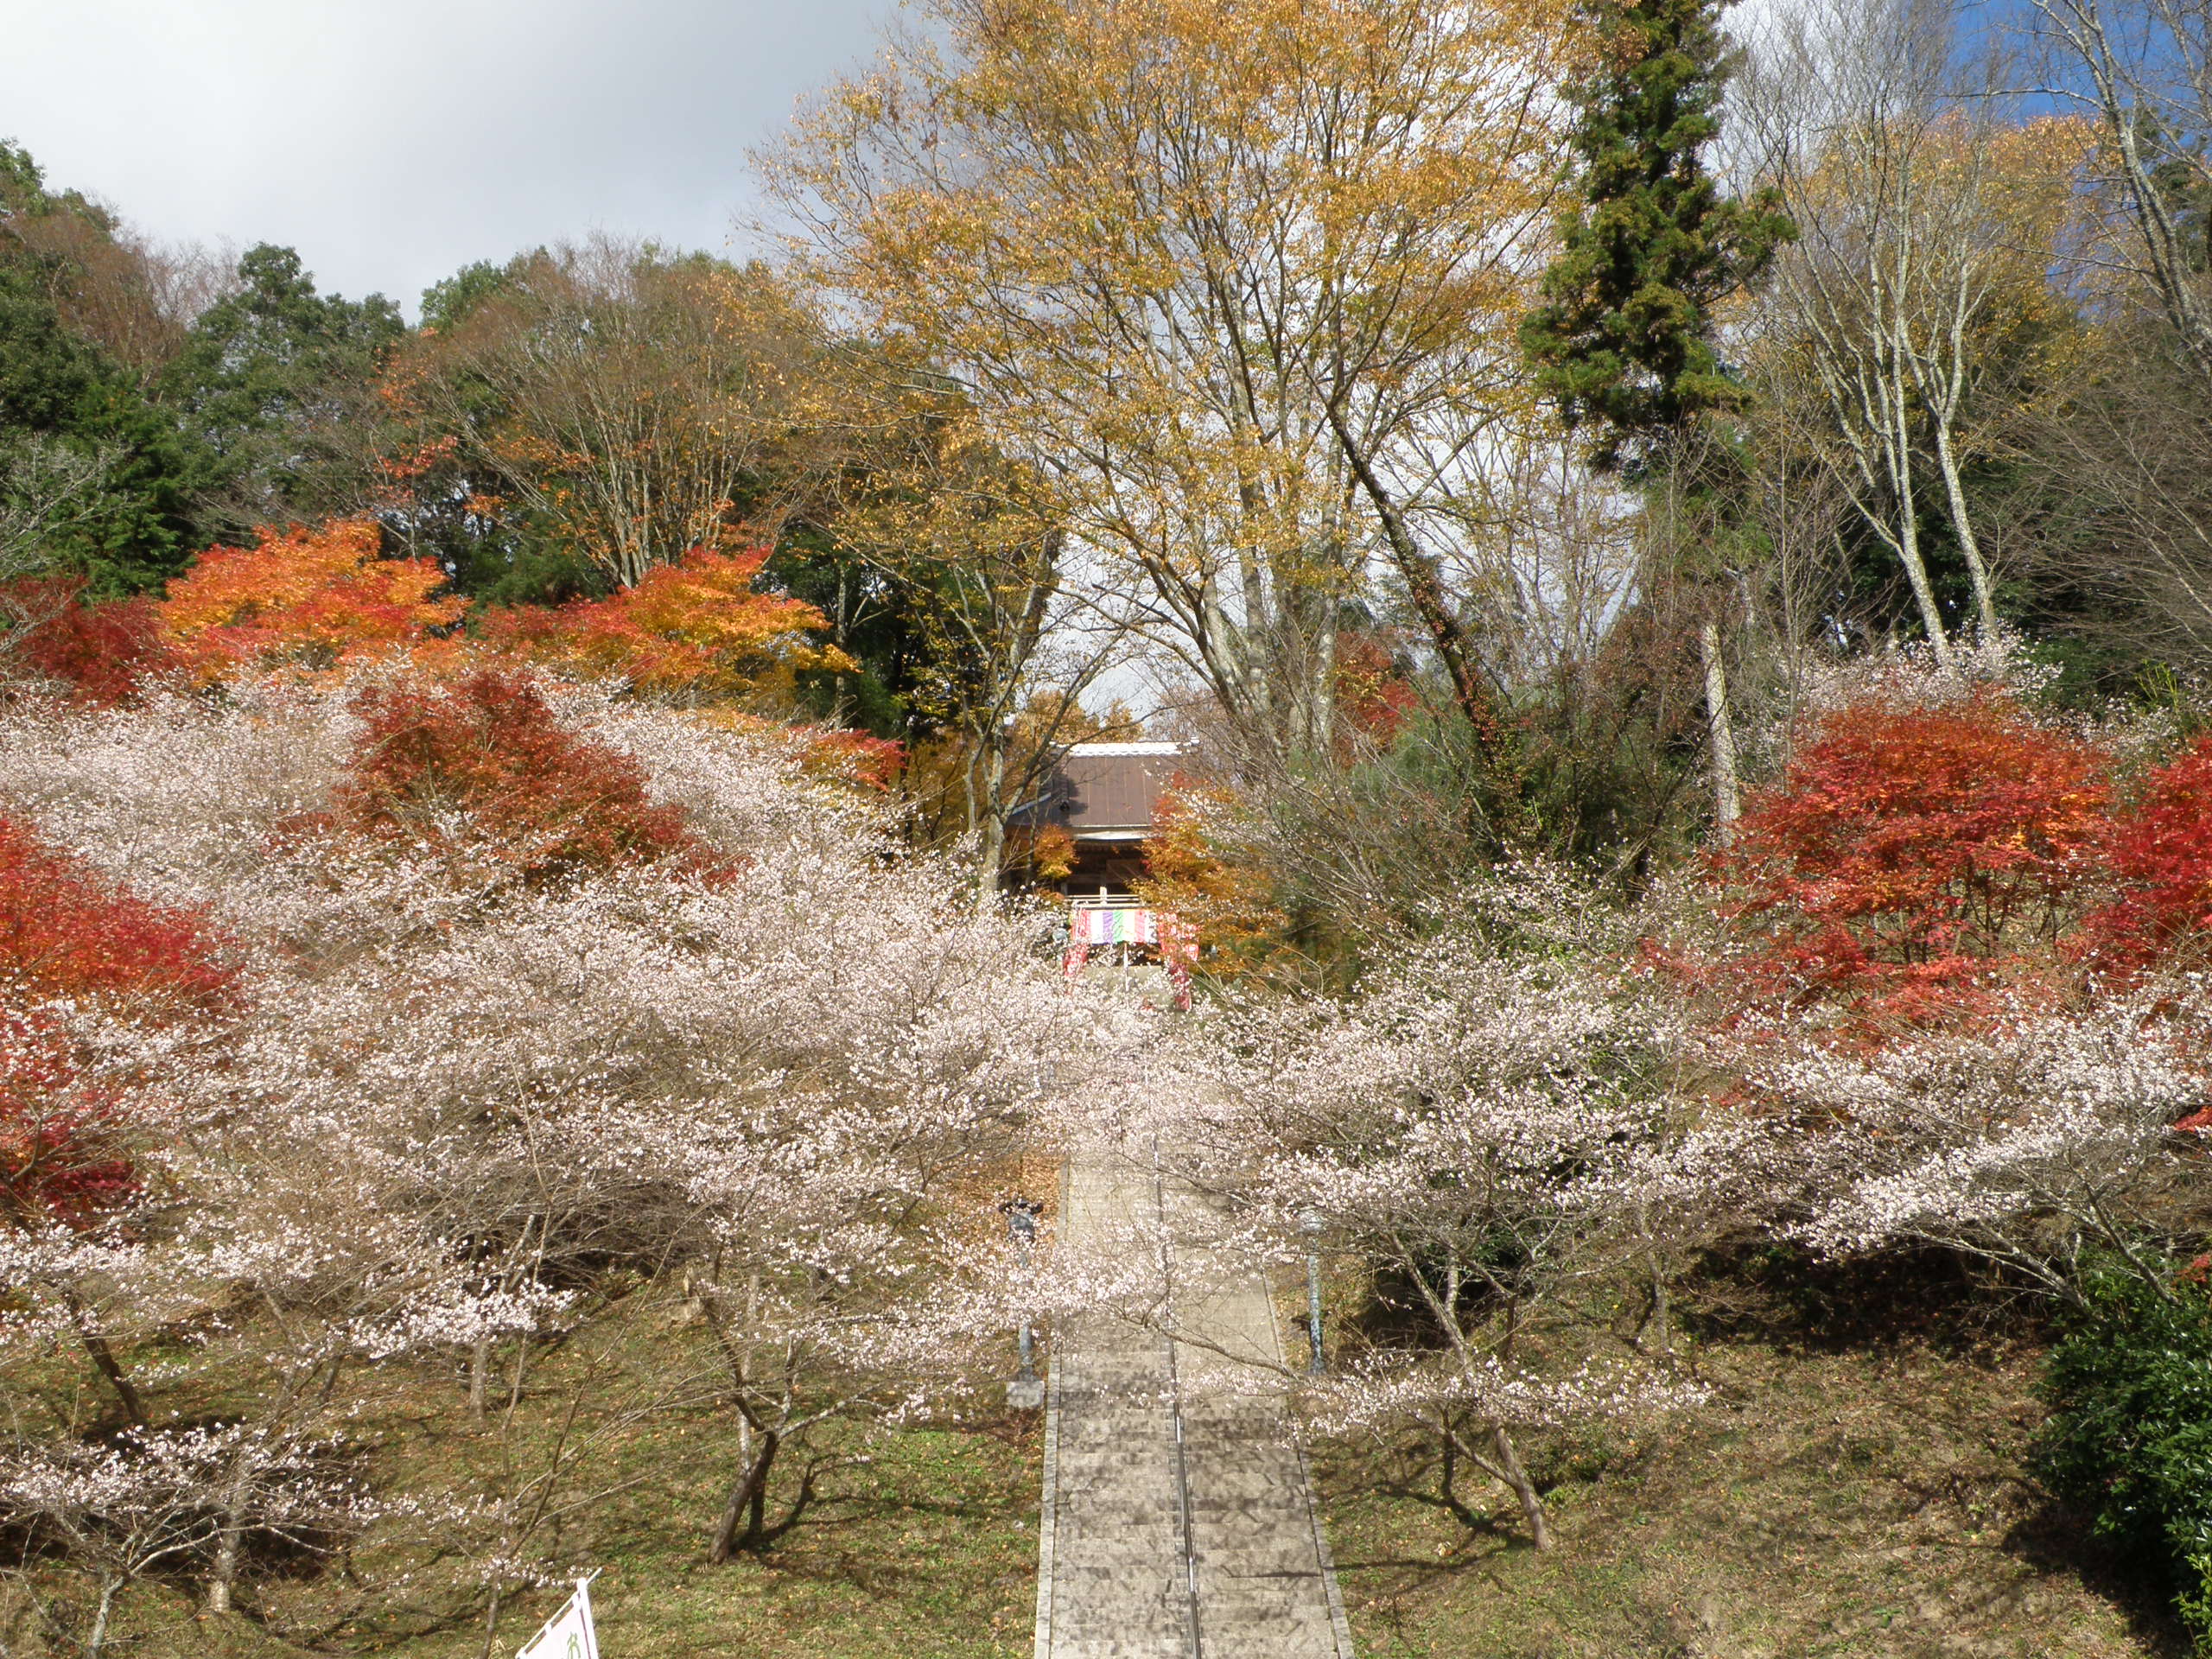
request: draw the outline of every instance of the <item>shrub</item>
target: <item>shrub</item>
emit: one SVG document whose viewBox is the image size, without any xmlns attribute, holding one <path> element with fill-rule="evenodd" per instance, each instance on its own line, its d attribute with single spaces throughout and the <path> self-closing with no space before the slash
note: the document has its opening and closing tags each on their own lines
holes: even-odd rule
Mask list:
<svg viewBox="0 0 2212 1659">
<path fill-rule="evenodd" d="M 1290 930 L 1290 919 L 1276 907 L 1268 875 L 1250 861 L 1217 845 L 1212 830 L 1237 810 L 1238 801 L 1228 790 L 1198 785 L 1179 775 L 1160 795 L 1154 810 L 1153 832 L 1146 845 L 1147 874 L 1135 888 L 1147 903 L 1173 913 L 1197 930 L 1199 944 L 1214 953 L 1216 973 L 1266 962 L 1282 950 Z"/>
<path fill-rule="evenodd" d="M 479 669 L 448 687 L 413 681 L 364 690 L 354 704 L 365 724 L 346 778 L 335 791 L 339 822 L 375 836 L 436 845 L 463 833 L 487 845 L 530 881 L 672 858 L 707 865 L 706 849 L 690 831 L 682 809 L 649 801 L 645 771 L 633 758 L 563 728 L 537 689 L 524 677 Z"/>
<path fill-rule="evenodd" d="M 1347 726 L 1383 748 L 1396 739 L 1419 701 L 1419 693 L 1386 645 L 1370 634 L 1346 632 L 1337 635 L 1332 690 L 1335 705 Z"/>
<path fill-rule="evenodd" d="M 101 995 L 124 997 L 135 1004 L 174 1001 L 204 1003 L 220 999 L 232 983 L 236 969 L 221 958 L 219 942 L 194 912 L 152 906 L 109 882 L 83 860 L 45 846 L 25 826 L 0 813 L 0 988 L 21 1003 Z"/>
<path fill-rule="evenodd" d="M 177 667 L 151 601 L 143 597 L 92 604 L 83 603 L 81 582 L 47 577 L 13 584 L 0 592 L 0 618 L 12 613 L 30 622 L 10 646 L 15 668 L 35 679 L 67 687 L 77 700 L 103 707 L 127 701 L 143 681 Z"/>
<path fill-rule="evenodd" d="M 194 913 L 149 905 L 105 879 L 81 860 L 45 846 L 20 823 L 0 815 L 0 1229 L 36 1230 L 52 1221 L 79 1225 L 116 1206 L 136 1189 L 136 1172 L 124 1151 L 113 1096 L 84 1076 L 75 1047 L 62 1029 L 62 1016 L 72 1005 L 103 1001 L 130 1014 L 156 1015 L 214 1005 L 229 995 L 237 969 L 221 958 L 220 943 Z"/>
<path fill-rule="evenodd" d="M 124 1146 L 115 1099 L 81 1077 L 67 1043 L 48 1019 L 0 1007 L 0 1230 L 16 1229 L 35 1232 L 53 1223 L 80 1226 L 118 1207 L 138 1188 L 136 1170 Z"/>
<path fill-rule="evenodd" d="M 881 739 L 860 731 L 823 730 L 810 734 L 801 756 L 801 767 L 808 775 L 872 792 L 887 793 L 895 787 L 906 761 L 905 746 L 898 741 Z"/>
<path fill-rule="evenodd" d="M 422 645 L 449 631 L 467 607 L 465 599 L 434 597 L 446 584 L 446 573 L 432 561 L 381 557 L 381 531 L 374 520 L 363 518 L 283 531 L 264 530 L 253 549 L 211 548 L 200 554 L 188 574 L 171 582 L 158 610 L 163 627 L 181 656 L 209 678 L 219 678 L 240 666 L 318 666 Z"/>
<path fill-rule="evenodd" d="M 2043 1389 L 2053 1413 L 2038 1441 L 2035 1471 L 2052 1493 L 2090 1516 L 2094 1532 L 2124 1558 L 2153 1571 L 2173 1596 L 2202 1652 L 2212 1653 L 2212 1300 L 2207 1300 L 2202 1258 L 2189 1276 L 2165 1287 L 2131 1273 L 2107 1272 L 2090 1280 L 2085 1306 L 2050 1357 Z"/>
<path fill-rule="evenodd" d="M 715 696 L 760 690 L 766 681 L 799 668 L 851 669 L 855 664 L 840 652 L 815 645 L 809 636 L 828 626 L 823 612 L 805 601 L 755 591 L 753 584 L 768 556 L 765 549 L 727 556 L 698 547 L 677 563 L 654 567 L 635 584 L 602 599 L 577 601 L 553 609 L 520 607 L 493 613 L 485 621 L 482 637 L 492 645 L 586 677 L 620 677 L 642 691 L 677 697 Z"/>
<path fill-rule="evenodd" d="M 2201 737 L 2182 755 L 2149 774 L 2133 808 L 2115 826 L 2107 853 L 2109 871 L 2120 887 L 2120 897 L 2090 918 L 2088 927 L 2094 958 L 2107 969 L 2130 971 L 2179 951 L 2201 952 L 2212 934 L 2212 737 Z"/>
</svg>

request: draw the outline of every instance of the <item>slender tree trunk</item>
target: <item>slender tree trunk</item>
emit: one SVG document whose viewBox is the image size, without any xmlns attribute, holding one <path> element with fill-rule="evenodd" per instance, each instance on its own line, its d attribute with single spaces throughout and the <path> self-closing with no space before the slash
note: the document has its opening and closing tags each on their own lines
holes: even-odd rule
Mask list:
<svg viewBox="0 0 2212 1659">
<path fill-rule="evenodd" d="M 1918 544 L 1916 526 L 1912 521 L 1910 500 L 1901 508 L 1898 553 L 1912 588 L 1931 650 L 1937 662 L 1947 669 L 1955 664 L 1955 654 Z"/>
<path fill-rule="evenodd" d="M 1808 275 L 1797 286 L 1796 300 L 1815 335 L 1815 369 L 1850 455 L 1859 487 L 1847 486 L 1862 520 L 1899 559 L 1912 592 L 1934 656 L 1947 669 L 1955 662 L 1951 641 L 1920 550 L 1914 505 L 1910 396 L 1915 360 L 1900 309 L 1910 256 L 1900 246 L 1895 273 L 1876 267 L 1867 274 L 1868 290 L 1839 297 L 1818 275 Z M 1878 321 L 1863 333 L 1855 315 L 1862 306 Z"/>
<path fill-rule="evenodd" d="M 235 1508 L 226 1514 L 211 1569 L 206 1610 L 212 1615 L 226 1615 L 232 1610 L 232 1589 L 238 1567 L 241 1535 Z"/>
<path fill-rule="evenodd" d="M 1456 698 L 1487 759 L 1494 759 L 1503 744 L 1503 733 L 1488 686 L 1483 682 L 1470 639 L 1452 607 L 1437 563 L 1415 541 L 1395 501 L 1348 427 L 1341 409 L 1332 401 L 1326 410 L 1344 458 L 1381 522 L 1391 556 L 1430 640 L 1451 680 Z"/>
<path fill-rule="evenodd" d="M 1707 622 L 1700 635 L 1705 680 L 1707 719 L 1716 795 L 1716 821 L 1719 842 L 1725 847 L 1733 842 L 1734 827 L 1741 811 L 1738 765 L 1729 706 L 1726 679 L 1717 624 Z"/>
<path fill-rule="evenodd" d="M 485 1620 L 485 1634 L 481 1659 L 493 1659 L 499 1617 L 502 1608 L 504 1598 L 503 1591 L 495 1587 L 489 1599 Z"/>
<path fill-rule="evenodd" d="M 1999 627 L 1990 575 L 1972 527 L 1948 421 L 1939 418 L 1934 422 L 1939 468 L 1944 482 L 1948 509 L 1962 555 L 1968 567 L 1980 637 L 1985 643 L 1996 639 Z"/>
<path fill-rule="evenodd" d="M 245 1504 L 248 1480 L 242 1453 L 240 1463 L 224 1496 L 224 1506 L 215 1553 L 211 1567 L 207 1603 L 209 1614 L 226 1615 L 232 1610 L 233 1588 L 241 1552 L 243 1530 L 242 1517 Z"/>
<path fill-rule="evenodd" d="M 2152 99 L 2133 99 L 2095 0 L 2072 9 L 2088 27 L 2066 29 L 2088 64 L 2096 82 L 2098 105 L 2128 180 L 2127 200 L 2151 268 L 2152 284 L 2170 320 L 2201 371 L 2212 378 L 2212 320 L 2194 279 L 2193 264 L 2165 188 L 2158 179 L 2156 162 L 2142 156 L 2140 106 Z M 2046 16 L 2053 15 L 2052 4 L 2037 0 Z"/>
<path fill-rule="evenodd" d="M 1656 1260 L 1652 1264 L 1648 1305 L 1642 1329 L 1638 1333 L 1638 1346 L 1647 1351 L 1664 1355 L 1672 1355 L 1671 1330 L 1671 1301 L 1665 1274 Z M 1656 1338 L 1647 1344 L 1642 1339 L 1645 1330 L 1656 1331 Z"/>
<path fill-rule="evenodd" d="M 530 1344 L 526 1338 L 517 1342 L 512 1367 L 507 1409 L 512 1412 L 518 1408 L 524 1384 Z"/>
<path fill-rule="evenodd" d="M 1637 1212 L 1637 1230 L 1645 1247 L 1649 1278 L 1647 1306 L 1630 1339 L 1640 1351 L 1671 1355 L 1671 1309 L 1669 1291 L 1662 1254 L 1652 1234 L 1649 1207 L 1639 1203 Z M 1656 1340 L 1647 1343 L 1646 1333 L 1656 1330 Z"/>
<path fill-rule="evenodd" d="M 470 1358 L 467 1402 L 471 1421 L 480 1424 L 484 1421 L 486 1412 L 486 1381 L 492 1357 L 492 1343 L 488 1336 L 480 1336 L 474 1344 Z"/>
<path fill-rule="evenodd" d="M 1948 669 L 1955 662 L 1951 642 L 1920 548 L 1912 486 L 1911 448 L 1904 380 L 1905 366 L 1898 362 L 1884 389 L 1890 425 L 1884 440 L 1896 516 L 1893 544 L 1908 577 L 1933 652 L 1938 663 Z"/>
<path fill-rule="evenodd" d="M 105 1338 L 90 1326 L 85 1309 L 73 1298 L 69 1299 L 73 1319 L 83 1348 L 115 1392 L 130 1426 L 142 1425 L 145 1420 L 143 1401 Z"/>
<path fill-rule="evenodd" d="M 1306 655 L 1309 660 L 1299 720 L 1300 745 L 1310 753 L 1323 754 L 1330 752 L 1335 728 L 1334 694 L 1336 657 L 1336 632 L 1325 615 L 1312 619 L 1311 642 Z"/>
<path fill-rule="evenodd" d="M 708 1560 L 715 1564 L 726 1563 L 741 1549 L 758 1543 L 765 1529 L 766 1501 L 769 1478 L 780 1443 L 780 1436 L 772 1429 L 760 1433 L 758 1449 L 740 1480 L 733 1487 L 709 1544 Z"/>
<path fill-rule="evenodd" d="M 976 874 L 976 902 L 978 912 L 987 912 L 996 899 L 1005 849 L 1007 806 L 1003 798 L 1007 739 L 1003 731 L 994 727 L 983 734 L 982 776 L 979 800 L 970 804 L 979 838 L 978 865 Z"/>
<path fill-rule="evenodd" d="M 1514 1493 L 1521 1507 L 1534 1547 L 1540 1551 L 1548 1550 L 1551 1542 L 1542 1499 L 1522 1463 L 1507 1429 L 1502 1424 L 1492 1429 L 1492 1445 L 1496 1463 L 1503 1481 Z"/>
<path fill-rule="evenodd" d="M 114 1604 L 124 1582 L 119 1575 L 103 1574 L 94 1619 L 85 1644 L 86 1659 L 99 1659 L 104 1652 Z"/>
</svg>

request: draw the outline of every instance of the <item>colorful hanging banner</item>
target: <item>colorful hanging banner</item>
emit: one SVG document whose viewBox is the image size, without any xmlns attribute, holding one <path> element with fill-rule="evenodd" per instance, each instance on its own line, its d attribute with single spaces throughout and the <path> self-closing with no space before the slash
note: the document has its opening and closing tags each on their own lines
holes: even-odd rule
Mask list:
<svg viewBox="0 0 2212 1659">
<path fill-rule="evenodd" d="M 1072 938 L 1087 945 L 1128 944 L 1157 945 L 1160 940 L 1157 912 L 1145 906 L 1086 907 L 1074 912 L 1071 918 Z"/>
</svg>

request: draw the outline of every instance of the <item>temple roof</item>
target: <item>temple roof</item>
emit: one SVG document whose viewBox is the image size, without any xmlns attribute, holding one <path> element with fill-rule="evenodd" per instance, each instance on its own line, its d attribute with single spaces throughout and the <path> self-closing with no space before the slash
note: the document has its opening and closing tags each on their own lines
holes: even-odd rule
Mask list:
<svg viewBox="0 0 2212 1659">
<path fill-rule="evenodd" d="M 1170 741 L 1074 744 L 1052 773 L 1039 799 L 1017 816 L 1035 825 L 1059 824 L 1079 839 L 1138 839 L 1149 831 L 1160 795 L 1178 768 L 1185 747 Z"/>
</svg>

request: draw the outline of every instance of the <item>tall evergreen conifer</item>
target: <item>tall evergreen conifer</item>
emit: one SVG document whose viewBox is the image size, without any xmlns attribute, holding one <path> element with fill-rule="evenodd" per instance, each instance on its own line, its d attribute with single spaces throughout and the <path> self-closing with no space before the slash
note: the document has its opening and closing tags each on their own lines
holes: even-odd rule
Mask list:
<svg viewBox="0 0 2212 1659">
<path fill-rule="evenodd" d="M 1778 244 L 1796 233 L 1771 191 L 1739 201 L 1723 198 L 1704 165 L 1701 152 L 1719 130 L 1717 108 L 1729 74 L 1729 49 L 1717 21 L 1723 0 L 1589 0 L 1599 44 L 1597 64 L 1568 93 L 1581 113 L 1573 143 L 1580 160 L 1574 204 L 1563 221 L 1560 248 L 1544 279 L 1545 303 L 1524 321 L 1522 338 L 1544 392 L 1556 399 L 1570 428 L 1595 427 L 1590 458 L 1605 469 L 1644 464 L 1673 431 L 1701 411 L 1740 407 L 1745 394 L 1724 372 L 1710 339 L 1713 308 L 1761 272 Z"/>
</svg>

